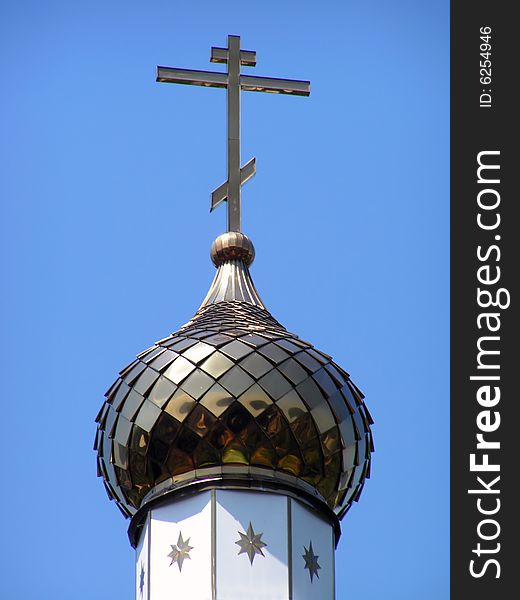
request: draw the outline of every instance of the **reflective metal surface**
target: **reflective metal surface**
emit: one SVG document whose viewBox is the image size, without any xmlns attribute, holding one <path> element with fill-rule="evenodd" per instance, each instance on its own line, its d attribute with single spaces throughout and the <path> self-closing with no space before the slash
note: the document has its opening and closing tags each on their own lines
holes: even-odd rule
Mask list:
<svg viewBox="0 0 520 600">
<path fill-rule="evenodd" d="M 217 267 L 228 261 L 235 260 L 239 260 L 243 262 L 248 266 L 253 262 L 255 254 L 254 246 L 247 236 L 239 232 L 229 232 L 221 235 L 216 238 L 212 245 L 210 253 L 212 261 Z"/>
<path fill-rule="evenodd" d="M 305 81 L 241 75 L 240 66 L 256 67 L 256 52 L 240 49 L 240 36 L 229 35 L 227 48 L 211 48 L 211 62 L 227 64 L 227 73 L 222 73 L 157 66 L 157 82 L 163 82 L 223 88 L 227 89 L 227 181 L 221 185 L 212 193 L 210 211 L 227 199 L 228 231 L 240 232 L 241 228 L 241 188 L 256 172 L 255 158 L 251 159 L 244 167 L 240 166 L 240 90 L 309 96 L 310 92 L 310 82 Z"/>
<path fill-rule="evenodd" d="M 104 477 L 109 495 L 117 501 L 123 513 L 129 516 L 166 486 L 169 491 L 206 477 L 238 476 L 256 481 L 269 478 L 294 488 L 313 490 L 341 517 L 358 497 L 369 471 L 370 453 L 373 448 L 370 427 L 372 422 L 361 393 L 347 374 L 327 355 L 318 351 L 282 327 L 264 307 L 255 289 L 245 262 L 235 259 L 227 260 L 225 252 L 219 254 L 217 275 L 208 295 L 193 319 L 177 332 L 158 342 L 122 371 L 120 377 L 107 393 L 107 399 L 98 417 L 100 431 L 96 437 L 99 474 Z M 235 242 L 228 241 L 231 254 Z"/>
</svg>

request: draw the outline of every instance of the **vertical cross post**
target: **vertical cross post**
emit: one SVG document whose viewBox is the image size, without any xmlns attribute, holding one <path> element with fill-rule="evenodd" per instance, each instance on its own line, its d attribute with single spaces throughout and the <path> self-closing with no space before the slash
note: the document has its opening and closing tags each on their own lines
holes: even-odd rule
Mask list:
<svg viewBox="0 0 520 600">
<path fill-rule="evenodd" d="M 227 97 L 228 143 L 227 169 L 228 173 L 228 193 L 227 197 L 228 207 L 228 231 L 241 231 L 241 206 L 240 157 L 240 37 L 229 35 L 228 40 L 228 74 Z"/>
</svg>

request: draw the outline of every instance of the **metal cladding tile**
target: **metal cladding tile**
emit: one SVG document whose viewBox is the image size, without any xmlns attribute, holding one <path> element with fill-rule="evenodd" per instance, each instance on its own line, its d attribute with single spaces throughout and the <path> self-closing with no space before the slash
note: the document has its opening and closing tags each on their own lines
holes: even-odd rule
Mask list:
<svg viewBox="0 0 520 600">
<path fill-rule="evenodd" d="M 374 423 L 372 416 L 368 409 L 368 408 L 364 402 L 363 403 L 361 406 L 364 412 L 366 419 L 368 423 L 367 428 L 370 428 L 370 425 L 373 425 Z"/>
<path fill-rule="evenodd" d="M 309 410 L 311 410 L 316 407 L 323 402 L 326 402 L 323 394 L 311 376 L 310 376 L 300 384 L 296 386 L 296 390 L 302 398 Z"/>
<path fill-rule="evenodd" d="M 161 410 L 153 403 L 148 400 L 145 400 L 140 409 L 136 419 L 134 423 L 149 433 L 161 414 Z"/>
<path fill-rule="evenodd" d="M 313 357 L 321 364 L 324 365 L 332 361 L 332 357 L 320 351 L 313 347 L 311 347 L 306 351 Z"/>
<path fill-rule="evenodd" d="M 348 470 L 358 465 L 359 465 L 357 447 L 358 446 L 354 443 L 344 448 L 342 452 L 343 471 Z"/>
<path fill-rule="evenodd" d="M 100 410 L 95 419 L 95 422 L 100 424 L 100 427 L 104 428 L 105 424 L 106 416 L 109 410 L 110 406 L 109 402 L 104 402 Z"/>
<path fill-rule="evenodd" d="M 340 434 L 338 428 L 335 426 L 330 429 L 324 433 L 320 435 L 320 438 L 323 452 L 325 457 L 329 456 L 335 453 L 341 449 Z"/>
<path fill-rule="evenodd" d="M 124 490 L 132 490 L 132 483 L 131 479 L 127 470 L 116 465 L 115 467 L 114 467 L 117 479 L 119 483 L 119 487 L 122 492 L 121 496 L 124 497 Z M 120 501 L 117 503 L 120 504 Z"/>
<path fill-rule="evenodd" d="M 110 440 L 106 436 L 104 431 L 100 430 L 98 430 L 101 434 L 98 440 L 97 455 L 99 459 L 102 459 L 104 454 L 104 447 L 105 443 L 109 443 Z"/>
<path fill-rule="evenodd" d="M 134 367 L 140 363 L 139 359 L 136 358 L 128 365 L 122 369 L 119 373 L 120 377 L 122 378 L 131 371 Z"/>
<path fill-rule="evenodd" d="M 241 336 L 240 340 L 244 342 L 254 348 L 258 348 L 269 343 L 269 339 L 264 337 L 260 334 L 252 333 L 248 333 L 242 336 Z"/>
<path fill-rule="evenodd" d="M 236 400 L 234 398 L 230 393 L 217 383 L 215 383 L 199 401 L 201 405 L 208 409 L 212 414 L 218 417 Z"/>
<path fill-rule="evenodd" d="M 198 365 L 206 358 L 210 355 L 215 351 L 215 347 L 209 344 L 199 341 L 197 343 L 189 348 L 183 352 L 183 356 L 195 364 Z"/>
<path fill-rule="evenodd" d="M 265 346 L 260 347 L 258 350 L 260 353 L 271 361 L 276 365 L 285 360 L 289 357 L 288 353 L 274 343 L 270 343 Z"/>
<path fill-rule="evenodd" d="M 199 404 L 196 404 L 189 415 L 185 422 L 185 427 L 189 428 L 200 437 L 203 437 L 208 434 L 216 420 L 216 417 L 209 411 Z"/>
<path fill-rule="evenodd" d="M 369 467 L 370 461 L 368 460 L 364 460 L 362 468 L 362 472 L 361 474 L 360 481 L 362 485 L 364 484 L 364 480 L 367 478 L 367 474 Z"/>
<path fill-rule="evenodd" d="M 218 351 L 216 351 L 200 365 L 200 368 L 210 375 L 216 379 L 222 375 L 227 371 L 233 367 L 234 362 L 227 357 L 223 354 Z"/>
<path fill-rule="evenodd" d="M 351 412 L 350 412 L 342 394 L 338 389 L 336 393 L 329 397 L 328 401 L 336 420 L 338 424 L 351 416 Z"/>
<path fill-rule="evenodd" d="M 105 393 L 104 396 L 110 400 L 116 392 L 120 385 L 122 381 L 119 377 L 108 389 Z"/>
<path fill-rule="evenodd" d="M 350 382 L 350 383 L 352 387 L 355 394 L 356 394 L 360 401 L 360 404 L 364 399 L 365 397 L 363 393 L 355 384 L 351 379 Z"/>
<path fill-rule="evenodd" d="M 295 390 L 292 389 L 279 399 L 276 403 L 277 405 L 282 411 L 289 424 L 294 422 L 309 414 L 307 408 Z"/>
<path fill-rule="evenodd" d="M 163 467 L 168 457 L 169 450 L 169 446 L 160 439 L 156 439 L 153 435 L 150 444 L 148 456 L 150 460 L 153 464 L 158 466 Z M 161 478 L 161 473 L 155 476 L 155 481 Z"/>
<path fill-rule="evenodd" d="M 336 384 L 338 388 L 342 388 L 346 383 L 348 381 L 348 377 L 346 377 L 341 373 L 333 362 L 328 362 L 324 367 L 332 378 Z"/>
<path fill-rule="evenodd" d="M 203 306 L 181 330 L 141 353 L 140 358 L 129 365 L 107 392 L 109 399 L 100 412 L 96 444 L 99 454 L 98 469 L 123 513 L 128 516 L 160 490 L 171 489 L 200 477 L 221 477 L 224 471 L 243 478 L 267 477 L 297 487 L 307 486 L 309 493 L 325 499 L 338 515 L 345 514 L 354 495 L 370 472 L 370 455 L 373 445 L 369 426 L 372 420 L 362 401 L 362 393 L 349 381 L 349 376 L 327 356 L 287 331 L 263 308 L 239 301 L 226 301 Z"/>
<path fill-rule="evenodd" d="M 179 422 L 183 422 L 197 402 L 194 399 L 182 389 L 178 389 L 168 402 L 164 408 L 164 411 L 179 421 Z"/>
<path fill-rule="evenodd" d="M 256 383 L 239 396 L 238 400 L 250 413 L 254 418 L 266 410 L 273 403 L 273 399 Z"/>
<path fill-rule="evenodd" d="M 291 342 L 298 346 L 300 349 L 304 349 L 312 347 L 311 344 L 308 343 L 300 339 L 296 336 L 292 334 L 288 334 L 291 336 L 289 338 Z"/>
<path fill-rule="evenodd" d="M 345 448 L 353 444 L 356 444 L 358 437 L 355 428 L 355 424 L 350 416 L 343 421 L 339 424 L 339 431 L 340 429 L 342 443 Z"/>
<path fill-rule="evenodd" d="M 322 367 L 321 363 L 319 362 L 309 354 L 309 349 L 306 349 L 293 356 L 301 365 L 305 367 L 310 374 L 312 374 L 316 371 Z"/>
<path fill-rule="evenodd" d="M 301 350 L 301 347 L 293 342 L 286 338 L 281 338 L 275 341 L 276 345 L 287 351 L 291 354 L 293 354 Z"/>
<path fill-rule="evenodd" d="M 182 339 L 171 346 L 170 345 L 170 349 L 178 353 L 181 353 L 194 345 L 198 343 L 197 340 L 190 339 L 188 338 L 184 338 L 186 339 Z"/>
<path fill-rule="evenodd" d="M 360 416 L 363 423 L 364 429 L 367 432 L 370 428 L 370 423 L 365 410 L 364 404 L 360 404 L 358 407 L 358 412 Z"/>
<path fill-rule="evenodd" d="M 202 439 L 197 446 L 193 454 L 194 464 L 198 470 L 210 467 L 221 462 L 221 453 L 209 443 Z"/>
<path fill-rule="evenodd" d="M 105 460 L 101 457 L 98 456 L 98 462 L 97 460 L 98 469 L 101 473 L 104 479 L 108 481 L 109 477 L 106 467 Z"/>
<path fill-rule="evenodd" d="M 217 348 L 232 341 L 231 337 L 221 333 L 216 333 L 204 339 L 205 343 L 213 345 Z"/>
<path fill-rule="evenodd" d="M 159 377 L 160 375 L 158 372 L 151 368 L 147 367 L 136 380 L 133 385 L 133 389 L 144 396 L 150 389 Z"/>
<path fill-rule="evenodd" d="M 182 356 L 178 356 L 163 374 L 169 380 L 178 385 L 196 368 L 194 364 L 189 361 Z"/>
<path fill-rule="evenodd" d="M 169 336 L 156 342 L 156 346 L 157 345 L 164 348 L 170 348 L 176 344 L 177 343 L 185 339 L 183 336 L 178 336 L 177 334 L 173 334 Z"/>
<path fill-rule="evenodd" d="M 239 362 L 240 367 L 249 373 L 253 378 L 258 379 L 269 371 L 273 368 L 272 364 L 266 359 L 259 354 L 255 352 L 247 356 Z"/>
<path fill-rule="evenodd" d="M 286 360 L 278 365 L 278 369 L 292 384 L 296 386 L 307 378 L 308 374 L 306 370 L 297 362 L 291 357 Z"/>
<path fill-rule="evenodd" d="M 190 330 L 190 333 L 189 337 L 192 338 L 199 338 L 201 334 L 202 335 L 208 335 L 207 330 L 198 328 L 195 328 Z"/>
<path fill-rule="evenodd" d="M 323 367 L 313 374 L 313 378 L 328 398 L 337 392 L 338 388 L 331 377 Z"/>
<path fill-rule="evenodd" d="M 353 501 L 358 502 L 362 489 L 362 485 L 358 484 L 354 491 L 354 492 L 351 497 L 351 501 Z"/>
<path fill-rule="evenodd" d="M 214 379 L 200 369 L 195 369 L 182 383 L 180 387 L 196 400 L 197 400 L 214 384 Z"/>
<path fill-rule="evenodd" d="M 131 389 L 126 382 L 120 380 L 122 384 L 118 388 L 116 393 L 112 400 L 112 406 L 116 411 L 120 411 L 123 402 L 127 396 Z"/>
<path fill-rule="evenodd" d="M 357 433 L 357 439 L 359 440 L 364 439 L 364 434 L 367 430 L 364 423 L 359 411 L 356 411 L 352 417 L 353 418 Z"/>
<path fill-rule="evenodd" d="M 309 412 L 301 415 L 293 421 L 289 425 L 300 445 L 308 444 L 318 436 L 316 426 Z"/>
<path fill-rule="evenodd" d="M 360 462 L 362 463 L 366 462 L 367 452 L 369 453 L 369 447 L 366 439 L 364 435 L 358 442 L 357 449 L 358 454 Z"/>
<path fill-rule="evenodd" d="M 160 376 L 155 383 L 149 392 L 147 398 L 151 402 L 153 402 L 157 406 L 162 409 L 178 388 L 175 384 L 165 377 Z"/>
<path fill-rule="evenodd" d="M 156 357 L 160 354 L 164 352 L 165 349 L 159 346 L 155 345 L 148 349 L 144 352 L 138 355 L 138 358 L 144 363 L 148 364 Z"/>
<path fill-rule="evenodd" d="M 104 429 L 109 438 L 113 438 L 116 421 L 117 421 L 118 413 L 114 410 L 111 407 L 108 413 Z"/>
<path fill-rule="evenodd" d="M 120 411 L 128 420 L 133 421 L 141 405 L 144 401 L 144 397 L 136 391 L 132 389 L 129 393 L 125 400 L 123 405 Z"/>
<path fill-rule="evenodd" d="M 128 449 L 127 447 L 116 442 L 114 442 L 113 449 L 113 462 L 115 466 L 121 469 L 127 469 L 128 465 Z M 116 471 L 116 475 L 118 475 L 118 480 L 121 481 L 121 475 Z"/>
<path fill-rule="evenodd" d="M 132 429 L 130 442 L 129 444 L 129 448 L 133 453 L 133 460 L 136 461 L 138 466 L 142 463 L 140 461 L 136 455 L 140 455 L 145 456 L 148 450 L 149 444 L 149 433 L 137 425 L 134 424 Z"/>
<path fill-rule="evenodd" d="M 345 400 L 345 402 L 351 414 L 354 414 L 357 409 L 357 404 L 356 400 L 353 395 L 351 390 L 347 384 L 341 388 L 341 392 Z"/>
<path fill-rule="evenodd" d="M 363 403 L 363 399 L 362 398 L 356 390 L 356 389 L 351 380 L 349 380 L 346 387 L 347 387 L 350 392 L 352 397 L 354 400 L 356 406 L 358 406 Z"/>
<path fill-rule="evenodd" d="M 110 501 L 114 500 L 115 498 L 114 494 L 112 492 L 112 488 L 108 482 L 106 478 L 103 479 L 103 484 L 105 488 L 107 494 Z"/>
<path fill-rule="evenodd" d="M 115 432 L 114 439 L 119 444 L 126 446 L 128 443 L 132 426 L 132 422 L 127 419 L 122 415 L 120 415 Z"/>
<path fill-rule="evenodd" d="M 341 492 L 345 490 L 349 487 L 352 476 L 354 472 L 353 468 L 349 469 L 349 470 L 342 472 L 339 483 L 338 488 Z"/>
<path fill-rule="evenodd" d="M 315 423 L 320 434 L 324 433 L 331 429 L 336 424 L 331 410 L 326 402 L 323 402 L 311 410 L 311 416 Z"/>
<path fill-rule="evenodd" d="M 350 374 L 344 369 L 339 365 L 336 363 L 332 363 L 334 364 L 334 366 L 340 374 L 346 381 L 350 380 Z"/>
<path fill-rule="evenodd" d="M 277 400 L 289 392 L 292 388 L 292 386 L 286 378 L 276 369 L 272 369 L 271 371 L 259 379 L 258 382 L 262 387 L 275 401 Z"/>
<path fill-rule="evenodd" d="M 254 380 L 240 367 L 236 365 L 219 379 L 219 384 L 230 392 L 236 398 L 252 385 L 254 384 Z"/>
<path fill-rule="evenodd" d="M 167 413 L 162 412 L 151 433 L 152 442 L 160 442 L 165 445 L 168 449 L 173 446 L 178 433 L 181 427 L 181 422 L 176 419 Z M 157 449 L 160 455 L 162 446 Z M 154 444 L 150 445 L 154 447 Z"/>
<path fill-rule="evenodd" d="M 124 374 L 120 374 L 128 385 L 132 386 L 137 378 L 147 366 L 144 362 L 139 361 L 130 370 Z"/>
<path fill-rule="evenodd" d="M 233 360 L 237 361 L 248 354 L 254 351 L 251 347 L 237 339 L 236 339 L 231 342 L 225 345 L 220 347 L 220 351 L 225 354 Z"/>
<path fill-rule="evenodd" d="M 161 373 L 176 359 L 179 354 L 175 352 L 168 349 L 162 348 L 162 351 L 150 360 L 147 364 L 155 370 Z"/>
</svg>

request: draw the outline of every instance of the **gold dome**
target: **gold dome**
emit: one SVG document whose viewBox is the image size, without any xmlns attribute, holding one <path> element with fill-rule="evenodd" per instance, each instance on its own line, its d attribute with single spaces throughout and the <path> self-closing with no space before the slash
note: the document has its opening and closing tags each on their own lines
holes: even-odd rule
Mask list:
<svg viewBox="0 0 520 600">
<path fill-rule="evenodd" d="M 370 454 L 372 450 L 371 417 L 363 401 L 363 395 L 345 372 L 326 355 L 288 331 L 272 317 L 261 301 L 250 277 L 248 266 L 254 257 L 254 247 L 245 235 L 233 233 L 218 237 L 210 253 L 218 269 L 213 283 L 202 305 L 189 323 L 143 352 L 125 368 L 106 394 L 106 399 L 97 418 L 98 426 L 95 445 L 98 455 L 98 474 L 103 477 L 109 496 L 115 500 L 124 514 L 129 517 L 150 501 L 165 494 L 174 494 L 188 486 L 210 481 L 216 486 L 230 479 L 251 486 L 276 485 L 325 503 L 341 518 L 359 495 L 370 470 Z"/>
</svg>

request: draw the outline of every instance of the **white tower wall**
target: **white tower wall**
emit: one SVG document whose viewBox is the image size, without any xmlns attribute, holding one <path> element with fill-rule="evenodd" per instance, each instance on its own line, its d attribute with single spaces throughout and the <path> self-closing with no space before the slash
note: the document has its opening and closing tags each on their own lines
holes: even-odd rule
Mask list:
<svg viewBox="0 0 520 600">
<path fill-rule="evenodd" d="M 216 489 L 166 503 L 149 511 L 137 546 L 136 557 L 136 600 L 170 600 L 174 598 L 188 598 L 192 600 L 318 600 L 334 600 L 334 528 L 319 513 L 302 502 L 282 495 L 261 491 Z"/>
</svg>

